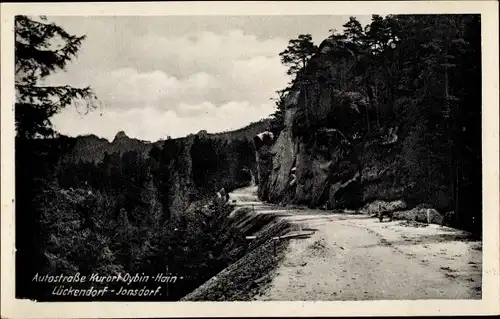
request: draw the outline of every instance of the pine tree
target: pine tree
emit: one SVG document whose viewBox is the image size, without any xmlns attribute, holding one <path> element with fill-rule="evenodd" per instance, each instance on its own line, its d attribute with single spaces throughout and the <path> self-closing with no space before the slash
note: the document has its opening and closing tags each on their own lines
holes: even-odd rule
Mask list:
<svg viewBox="0 0 500 319">
<path fill-rule="evenodd" d="M 360 22 L 354 17 L 350 17 L 349 21 L 343 25 L 344 31 L 343 37 L 347 43 L 351 44 L 350 46 L 350 50 L 357 53 L 361 51 L 364 45 L 364 40 L 365 36 L 363 28 Z"/>
<path fill-rule="evenodd" d="M 70 35 L 65 30 L 53 23 L 48 23 L 43 16 L 40 21 L 24 16 L 17 16 L 15 20 L 15 69 L 16 73 L 15 80 L 16 95 L 15 112 L 16 127 L 18 136 L 28 138 L 53 136 L 54 132 L 51 126 L 50 117 L 77 100 L 84 99 L 87 106 L 95 107 L 95 96 L 90 88 L 74 88 L 70 86 L 43 86 L 39 83 L 53 72 L 64 70 L 66 66 L 76 55 L 85 37 Z M 59 40 L 64 43 L 62 47 L 56 47 L 55 42 Z"/>
<path fill-rule="evenodd" d="M 289 66 L 287 74 L 296 76 L 306 67 L 307 63 L 313 55 L 317 50 L 317 46 L 313 43 L 311 34 L 302 34 L 296 39 L 290 40 L 288 45 L 286 49 L 282 52 L 279 55 L 283 64 Z"/>
</svg>

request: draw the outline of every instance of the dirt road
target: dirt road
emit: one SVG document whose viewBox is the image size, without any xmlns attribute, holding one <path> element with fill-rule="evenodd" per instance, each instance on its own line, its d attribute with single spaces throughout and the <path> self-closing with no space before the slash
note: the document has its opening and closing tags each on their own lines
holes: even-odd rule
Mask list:
<svg viewBox="0 0 500 319">
<path fill-rule="evenodd" d="M 289 246 L 284 260 L 276 271 L 272 281 L 263 294 L 256 296 L 253 300 L 272 300 L 276 301 L 305 300 L 327 301 L 336 300 L 356 300 L 481 299 L 481 272 L 482 262 L 481 242 L 468 240 L 465 232 L 436 225 L 417 226 L 401 221 L 386 222 L 380 223 L 377 219 L 358 214 L 336 214 L 319 210 L 288 208 L 279 208 L 259 202 L 255 194 L 255 186 L 235 191 L 230 196 L 237 206 L 254 207 L 255 211 L 264 214 L 278 214 L 301 230 L 313 229 L 314 233 L 311 237 L 303 239 L 289 239 Z"/>
</svg>

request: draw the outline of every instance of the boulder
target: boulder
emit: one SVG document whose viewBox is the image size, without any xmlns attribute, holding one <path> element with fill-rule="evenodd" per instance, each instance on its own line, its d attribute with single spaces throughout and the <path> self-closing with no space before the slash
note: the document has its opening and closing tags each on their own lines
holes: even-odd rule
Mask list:
<svg viewBox="0 0 500 319">
<path fill-rule="evenodd" d="M 443 216 L 434 209 L 428 208 L 415 208 L 410 210 L 402 211 L 395 212 L 393 216 L 395 218 L 393 219 L 407 220 L 425 223 L 430 224 L 434 224 L 443 225 Z"/>
<path fill-rule="evenodd" d="M 383 211 L 394 212 L 400 210 L 406 209 L 407 206 L 405 202 L 401 200 L 391 201 L 390 202 L 379 200 L 375 201 L 365 205 L 361 210 L 363 213 L 371 215 L 378 214 L 378 213 Z"/>
</svg>

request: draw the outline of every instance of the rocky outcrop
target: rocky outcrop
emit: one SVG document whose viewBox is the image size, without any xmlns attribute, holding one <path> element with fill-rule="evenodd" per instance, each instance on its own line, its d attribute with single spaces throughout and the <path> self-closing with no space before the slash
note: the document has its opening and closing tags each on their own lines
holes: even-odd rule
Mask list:
<svg viewBox="0 0 500 319">
<path fill-rule="evenodd" d="M 295 165 L 295 161 L 298 145 L 295 146 L 290 129 L 286 129 L 276 138 L 269 132 L 264 132 L 264 134 L 258 134 L 254 139 L 254 143 L 256 151 L 259 184 L 258 193 L 260 199 L 268 201 L 277 202 L 281 201 L 288 190 L 291 180 L 291 170 Z M 290 108 L 285 113 L 285 122 L 286 128 L 290 126 L 294 116 L 296 108 Z"/>
<path fill-rule="evenodd" d="M 259 186 L 258 192 L 259 198 L 265 200 L 269 200 L 269 188 L 267 185 L 269 182 L 271 171 L 273 167 L 272 163 L 273 155 L 271 152 L 273 147 L 274 142 L 268 134 L 263 136 L 267 136 L 264 140 L 262 135 L 257 135 L 254 139 L 254 143 L 256 150 L 257 171 L 259 183 L 260 187 Z"/>
<path fill-rule="evenodd" d="M 364 203 L 379 199 L 390 201 L 400 199 L 405 189 L 406 177 L 401 170 L 403 164 L 398 156 L 399 145 L 393 129 L 389 138 L 374 138 L 367 141 L 356 141 L 352 133 L 348 134 L 334 128 L 321 128 L 313 132 L 310 136 L 298 137 L 292 133 L 293 120 L 298 111 L 298 107 L 291 107 L 286 112 L 285 128 L 273 142 L 256 145 L 260 184 L 259 185 L 259 197 L 266 201 L 302 204 L 314 207 L 326 205 L 328 209 L 341 208 L 360 208 Z"/>
<path fill-rule="evenodd" d="M 412 138 L 410 126 L 402 127 L 396 122 L 382 126 L 377 123 L 379 115 L 377 110 L 372 107 L 371 98 L 362 94 L 363 90 L 350 91 L 354 88 L 346 71 L 355 64 L 355 58 L 351 54 L 339 55 L 342 48 L 329 48 L 326 42 L 321 49 L 329 54 L 320 54 L 313 58 L 309 64 L 307 72 L 313 75 L 312 79 L 300 85 L 296 84 L 285 98 L 284 127 L 280 134 L 264 141 L 262 134 L 254 138 L 260 182 L 258 192 L 260 200 L 284 204 L 291 203 L 315 207 L 359 209 L 368 203 L 378 200 L 390 202 L 400 200 L 417 181 L 411 176 L 412 154 L 414 147 L 410 139 L 405 145 L 405 138 Z M 321 72 L 326 72 L 330 78 L 336 79 L 335 83 L 321 80 Z M 417 193 L 412 200 L 418 200 L 426 196 Z M 343 62 L 331 62 L 334 57 L 344 59 Z M 413 136 L 417 136 L 419 131 L 415 131 Z M 440 195 L 430 194 L 436 198 Z"/>
<path fill-rule="evenodd" d="M 154 145 L 160 145 L 160 142 L 153 143 L 128 137 L 125 132 L 121 131 L 117 133 L 112 142 L 94 135 L 87 135 L 71 138 L 75 144 L 73 148 L 65 157 L 64 161 L 69 162 L 77 162 L 81 161 L 86 162 L 101 162 L 106 154 L 112 154 L 116 153 L 121 154 L 131 151 L 134 151 L 146 156 Z"/>
<path fill-rule="evenodd" d="M 372 215 L 381 212 L 385 211 L 392 212 L 406 209 L 407 205 L 404 201 L 400 200 L 393 201 L 389 202 L 385 201 L 377 200 L 376 201 L 366 204 L 361 210 L 363 213 Z"/>
<path fill-rule="evenodd" d="M 406 163 L 401 155 L 402 149 L 397 127 L 388 127 L 377 135 L 374 134 L 364 140 L 358 140 L 356 135 L 362 133 L 326 127 L 321 127 L 311 131 L 309 135 L 298 136 L 293 133 L 294 125 L 300 112 L 300 105 L 292 105 L 285 111 L 285 125 L 283 131 L 278 136 L 264 142 L 258 137 L 254 138 L 259 174 L 259 198 L 266 201 L 285 204 L 289 203 L 305 205 L 312 207 L 325 207 L 329 209 L 338 209 L 342 208 L 359 209 L 364 205 L 377 200 L 389 202 L 387 206 L 393 210 L 403 210 L 408 205 L 402 201 L 406 190 L 414 184 L 404 168 Z"/>
</svg>

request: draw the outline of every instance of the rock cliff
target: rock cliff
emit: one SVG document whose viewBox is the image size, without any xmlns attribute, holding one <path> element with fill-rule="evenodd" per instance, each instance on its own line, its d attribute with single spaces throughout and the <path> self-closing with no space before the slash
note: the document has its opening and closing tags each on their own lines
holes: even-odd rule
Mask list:
<svg viewBox="0 0 500 319">
<path fill-rule="evenodd" d="M 293 124 L 298 112 L 298 105 L 291 105 L 286 111 L 285 129 L 274 140 L 256 143 L 259 180 L 259 196 L 261 200 L 279 203 L 290 203 L 307 205 L 312 207 L 325 206 L 330 209 L 337 208 L 358 208 L 368 201 L 377 199 L 386 200 L 394 200 L 402 198 L 406 187 L 412 185 L 403 171 L 404 164 L 401 158 L 401 147 L 395 139 L 395 134 L 388 138 L 384 135 L 357 142 L 352 135 L 347 137 L 339 129 L 323 127 L 309 136 L 299 137 L 293 135 Z M 393 133 L 397 129 L 389 128 Z"/>
<path fill-rule="evenodd" d="M 447 209 L 450 205 L 450 199 L 446 190 L 445 182 L 436 178 L 437 183 L 423 191 L 417 184 L 422 183 L 422 168 L 427 163 L 417 161 L 427 151 L 415 149 L 425 128 L 412 123 L 410 117 L 403 116 L 394 120 L 388 120 L 381 124 L 377 123 L 379 114 L 368 97 L 355 90 L 346 73 L 355 63 L 355 58 L 348 54 L 340 55 L 333 49 L 326 50 L 322 43 L 323 50 L 310 61 L 307 72 L 314 75 L 306 84 L 294 85 L 289 92 L 285 101 L 284 129 L 271 139 L 263 139 L 262 134 L 255 137 L 254 141 L 257 154 L 259 185 L 258 193 L 261 200 L 284 204 L 297 204 L 331 209 L 344 208 L 356 209 L 371 201 L 378 200 L 389 201 L 403 199 L 414 204 L 427 202 L 439 209 Z M 329 78 L 340 79 L 334 82 L 322 81 L 318 74 L 325 71 Z M 439 167 L 431 163 L 430 171 L 438 172 Z"/>
</svg>

